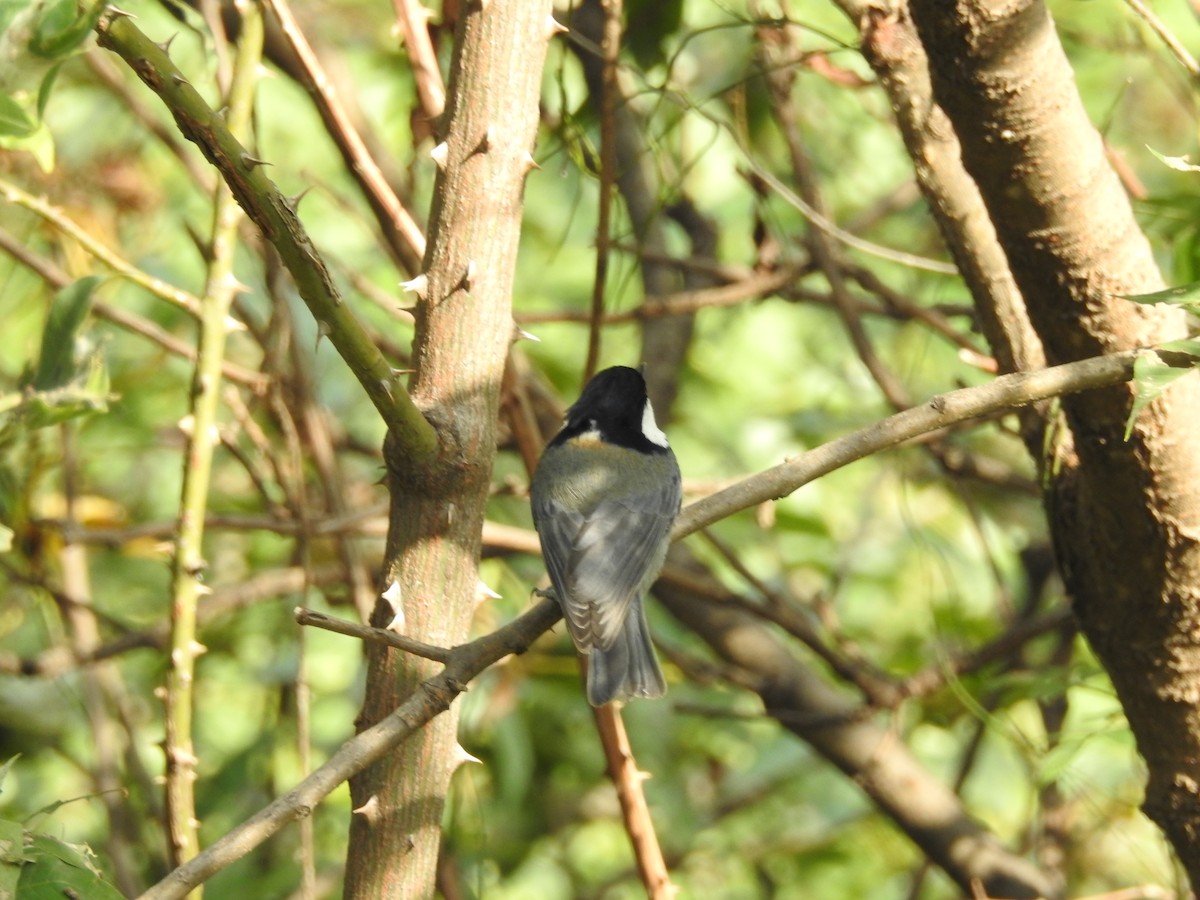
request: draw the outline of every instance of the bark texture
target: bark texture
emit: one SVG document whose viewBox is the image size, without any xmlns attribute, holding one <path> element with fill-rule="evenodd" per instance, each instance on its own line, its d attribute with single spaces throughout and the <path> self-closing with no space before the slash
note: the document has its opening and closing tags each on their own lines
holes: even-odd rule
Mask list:
<svg viewBox="0 0 1200 900">
<path fill-rule="evenodd" d="M 419 299 L 411 395 L 437 430 L 442 450 L 432 465 L 422 466 L 404 448 L 402 435 L 390 435 L 385 447 L 391 508 L 383 583 L 387 596 L 378 600 L 371 624 L 393 627 L 426 642 L 450 647 L 465 640 L 475 604 L 480 538 L 493 458 L 500 383 L 512 334 L 511 293 L 519 235 L 524 180 L 531 168 L 541 75 L 551 30 L 549 2 L 493 2 L 465 7 L 459 21 L 446 109 L 433 157 L 439 169 L 423 276 L 413 287 Z M 345 887 L 345 897 L 420 898 L 433 894 L 445 793 L 456 759 L 457 710 L 453 709 L 414 734 L 398 751 L 350 781 L 353 809 Z M 384 718 L 436 671 L 436 665 L 374 645 L 368 648 L 368 688 L 357 726 L 360 731 Z"/>
<path fill-rule="evenodd" d="M 1051 19 L 1043 3 L 1025 0 L 998 3 L 976 0 L 911 0 L 911 14 L 928 59 L 934 97 L 954 127 L 965 167 L 978 187 L 1049 364 L 1180 338 L 1186 323 L 1178 312 L 1141 307 L 1115 296 L 1158 290 L 1163 282 L 1120 183 L 1106 159 L 1100 137 L 1087 118 Z M 1195 378 L 1186 378 L 1142 414 L 1128 443 L 1122 438 L 1133 390 L 1125 385 L 1063 399 L 1062 435 L 1043 460 L 1049 517 L 1059 561 L 1081 625 L 1111 677 L 1149 771 L 1144 809 L 1169 837 L 1195 885 L 1200 883 L 1200 552 L 1200 425 L 1195 414 L 1200 395 Z M 891 14 L 903 23 L 906 10 L 898 6 Z"/>
</svg>

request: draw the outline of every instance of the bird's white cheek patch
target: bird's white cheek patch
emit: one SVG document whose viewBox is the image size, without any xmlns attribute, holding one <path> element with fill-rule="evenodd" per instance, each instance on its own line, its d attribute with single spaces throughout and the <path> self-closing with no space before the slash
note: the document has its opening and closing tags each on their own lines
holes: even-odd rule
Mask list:
<svg viewBox="0 0 1200 900">
<path fill-rule="evenodd" d="M 669 447 L 667 438 L 665 434 L 657 425 L 651 403 L 647 399 L 644 409 L 642 421 L 642 431 L 645 437 L 653 443 L 663 447 Z"/>
</svg>

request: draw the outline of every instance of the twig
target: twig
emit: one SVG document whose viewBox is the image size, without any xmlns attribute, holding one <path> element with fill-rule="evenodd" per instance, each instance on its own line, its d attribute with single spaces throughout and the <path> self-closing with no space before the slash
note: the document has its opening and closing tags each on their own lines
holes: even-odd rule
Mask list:
<svg viewBox="0 0 1200 900">
<path fill-rule="evenodd" d="M 77 242 L 89 253 L 122 277 L 158 297 L 184 309 L 197 318 L 201 315 L 201 300 L 193 294 L 150 275 L 134 266 L 99 241 L 62 211 L 45 200 L 29 194 L 16 185 L 0 177 L 0 193 L 8 202 L 22 207 L 34 213 Z M 240 323 L 233 322 L 228 327 L 241 328 Z"/>
<path fill-rule="evenodd" d="M 617 89 L 617 61 L 620 45 L 622 0 L 599 0 L 604 17 L 601 46 L 602 74 L 600 84 L 600 161 L 595 272 L 592 295 L 591 320 L 583 382 L 587 382 L 598 368 L 601 342 L 601 323 L 604 312 L 604 298 L 607 282 L 613 189 L 616 181 L 617 131 L 616 119 Z"/>
<path fill-rule="evenodd" d="M 688 315 L 710 307 L 724 307 L 766 297 L 781 291 L 793 283 L 799 276 L 798 269 L 784 268 L 764 273 L 748 272 L 742 279 L 725 284 L 699 290 L 685 291 L 647 298 L 645 303 L 629 311 L 602 313 L 600 323 L 609 325 L 677 315 Z M 543 313 L 520 313 L 515 318 L 521 324 L 574 321 L 595 322 L 595 312 L 562 311 Z"/>
<path fill-rule="evenodd" d="M 96 316 L 152 341 L 171 353 L 192 362 L 196 360 L 196 352 L 194 348 L 151 321 L 100 301 L 94 301 L 92 310 Z M 0 249 L 36 273 L 51 287 L 59 290 L 71 283 L 71 278 L 50 260 L 38 255 L 22 244 L 7 230 L 0 228 Z M 269 382 L 269 376 L 227 361 L 222 361 L 222 376 L 230 380 L 242 384 L 256 392 L 261 392 Z"/>
<path fill-rule="evenodd" d="M 1001 376 L 986 384 L 952 391 L 826 443 L 687 506 L 677 520 L 672 534 L 676 540 L 741 510 L 784 497 L 810 481 L 847 464 L 926 433 L 1001 410 L 1016 408 L 1052 397 L 1110 386 L 1132 379 L 1135 359 L 1155 351 L 1145 349 L 1126 351 L 1029 372 L 1020 372 Z"/>
<path fill-rule="evenodd" d="M 295 607 L 294 616 L 298 624 L 315 627 L 363 640 L 390 646 L 405 652 L 441 663 L 449 663 L 453 650 L 424 643 L 384 629 L 359 624 L 301 607 Z"/>
<path fill-rule="evenodd" d="M 141 900 L 176 900 L 262 843 L 290 821 L 312 814 L 314 806 L 344 782 L 373 764 L 445 709 L 473 678 L 506 655 L 523 653 L 535 639 L 560 619 L 562 613 L 554 600 L 545 600 L 497 631 L 450 650 L 444 671 L 424 682 L 409 698 L 383 720 L 349 740 L 324 764 L 293 789 L 226 834 L 192 860 L 178 868 L 142 895 Z"/>
<path fill-rule="evenodd" d="M 431 12 L 417 0 L 394 0 L 394 7 L 411 63 L 418 95 L 424 115 L 431 122 L 438 119 L 442 114 L 445 104 L 445 88 L 434 50 L 429 37 L 428 22 Z"/>
<path fill-rule="evenodd" d="M 1125 0 L 1126 4 L 1144 21 L 1166 46 L 1179 63 L 1185 68 L 1193 79 L 1200 79 L 1200 64 L 1175 35 L 1142 0 Z"/>
<path fill-rule="evenodd" d="M 642 782 L 649 776 L 638 769 L 619 710 L 613 703 L 592 709 L 608 765 L 609 775 L 615 786 L 626 829 L 632 843 L 639 873 L 648 897 L 654 900 L 670 900 L 678 889 L 671 884 L 669 874 L 642 789 Z"/>
<path fill-rule="evenodd" d="M 291 12 L 286 0 L 263 0 L 279 22 L 283 33 L 296 55 L 308 90 L 312 96 L 327 127 L 346 160 L 346 169 L 360 184 L 369 202 L 381 220 L 385 237 L 411 271 L 417 271 L 425 252 L 425 238 L 420 228 L 392 189 L 342 104 L 317 56 Z M 397 244 L 392 236 L 399 236 L 401 243 Z"/>
</svg>

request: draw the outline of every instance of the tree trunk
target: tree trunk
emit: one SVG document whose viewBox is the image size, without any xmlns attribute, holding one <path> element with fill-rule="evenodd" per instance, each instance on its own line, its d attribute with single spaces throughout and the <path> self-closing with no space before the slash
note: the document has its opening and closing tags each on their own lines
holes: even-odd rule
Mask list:
<svg viewBox="0 0 1200 900">
<path fill-rule="evenodd" d="M 480 536 L 494 453 L 499 388 L 513 329 L 510 300 L 518 244 L 524 179 L 531 168 L 542 69 L 550 30 L 550 3 L 493 3 L 464 5 L 457 32 L 446 110 L 433 157 L 439 168 L 423 277 L 413 287 L 418 297 L 412 396 L 439 433 L 441 452 L 431 466 L 419 466 L 405 449 L 405 434 L 389 434 L 385 449 L 391 505 L 382 597 L 378 600 L 371 622 L 435 644 L 454 645 L 466 638 L 476 598 Z M 432 896 L 445 795 L 455 759 L 457 716 L 453 708 L 406 741 L 400 751 L 351 780 L 353 807 L 344 897 L 418 898 Z M 367 693 L 357 725 L 360 731 L 388 715 L 434 670 L 433 664 L 369 644 Z"/>
<path fill-rule="evenodd" d="M 1163 282 L 1118 179 L 1107 162 L 1101 138 L 1088 121 L 1051 19 L 1042 3 L 1029 0 L 998 5 L 978 0 L 911 0 L 912 15 L 930 63 L 934 95 L 958 133 L 964 166 L 976 181 L 1050 364 L 1180 338 L 1186 329 L 1181 313 L 1144 308 L 1117 297 L 1160 289 Z M 1200 883 L 1200 569 L 1200 418 L 1200 384 L 1189 376 L 1141 415 L 1128 442 L 1123 435 L 1133 396 L 1128 385 L 1064 398 L 1062 430 L 1069 441 L 1057 441 L 1044 460 L 1048 513 L 1059 561 L 1081 625 L 1110 675 L 1150 773 L 1144 809 L 1169 837 L 1195 885 Z"/>
</svg>

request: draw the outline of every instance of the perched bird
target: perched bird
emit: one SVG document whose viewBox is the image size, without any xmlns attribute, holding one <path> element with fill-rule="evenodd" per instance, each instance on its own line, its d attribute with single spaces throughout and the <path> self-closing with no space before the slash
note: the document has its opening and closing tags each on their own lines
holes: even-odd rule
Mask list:
<svg viewBox="0 0 1200 900">
<path fill-rule="evenodd" d="M 667 687 L 652 646 L 642 599 L 662 568 L 672 525 L 680 509 L 682 491 L 679 467 L 664 433 L 657 426 L 641 373 L 629 367 L 613 367 L 595 374 L 568 412 L 563 426 L 544 451 L 531 485 L 532 511 L 553 588 L 578 651 L 588 655 L 587 696 L 593 706 L 631 697 L 659 697 Z"/>
</svg>

